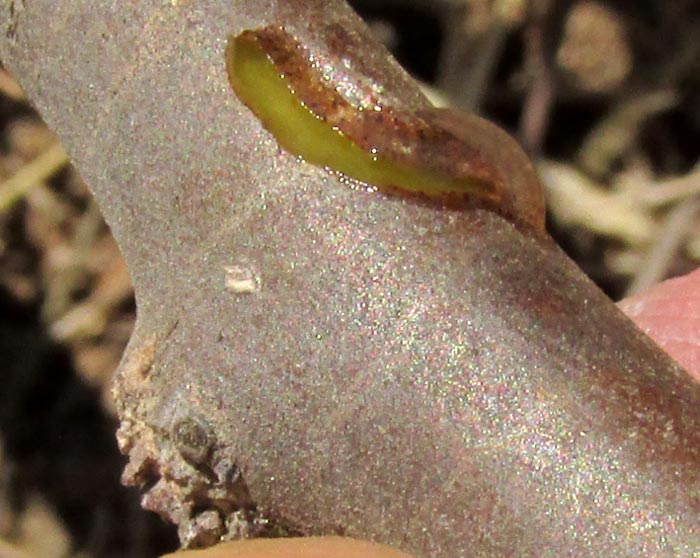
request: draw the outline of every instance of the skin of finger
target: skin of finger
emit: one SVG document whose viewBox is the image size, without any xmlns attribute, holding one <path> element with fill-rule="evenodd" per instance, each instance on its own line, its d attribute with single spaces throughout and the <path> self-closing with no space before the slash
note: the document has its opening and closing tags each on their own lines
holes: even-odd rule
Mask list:
<svg viewBox="0 0 700 558">
<path fill-rule="evenodd" d="M 326 537 L 312 537 L 277 539 L 255 539 L 223 543 L 207 549 L 199 550 L 181 551 L 163 556 L 162 558 L 412 558 L 411 556 L 384 545 L 345 537 L 330 536 Z"/>
<path fill-rule="evenodd" d="M 700 269 L 685 276 L 663 282 L 643 294 L 631 297 L 620 302 L 619 306 L 628 316 L 640 328 L 690 373 L 696 380 L 700 381 Z"/>
</svg>

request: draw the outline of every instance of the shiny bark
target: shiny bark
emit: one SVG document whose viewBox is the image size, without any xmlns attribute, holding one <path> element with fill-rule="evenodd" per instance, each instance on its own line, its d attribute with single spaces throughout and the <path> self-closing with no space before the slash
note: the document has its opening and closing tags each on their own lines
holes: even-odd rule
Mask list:
<svg viewBox="0 0 700 558">
<path fill-rule="evenodd" d="M 224 57 L 227 36 L 268 25 L 282 25 L 312 51 L 338 57 L 329 29 L 367 38 L 363 25 L 343 3 L 332 1 L 87 2 L 44 0 L 5 3 L 6 25 L 0 53 L 63 143 L 97 198 L 129 264 L 137 293 L 138 323 L 118 375 L 116 391 L 122 424 L 118 438 L 131 459 L 124 478 L 148 486 L 145 502 L 179 524 L 183 540 L 202 545 L 254 527 L 238 509 L 256 505 L 258 512 L 303 533 L 342 533 L 390 544 L 423 557 L 692 557 L 700 547 L 700 389 L 675 364 L 630 323 L 550 241 L 525 233 L 490 210 L 445 209 L 354 187 L 283 152 L 229 88 Z M 428 106 L 413 83 L 381 47 L 364 39 L 343 79 L 381 82 L 384 101 L 405 110 L 423 110 Z"/>
</svg>

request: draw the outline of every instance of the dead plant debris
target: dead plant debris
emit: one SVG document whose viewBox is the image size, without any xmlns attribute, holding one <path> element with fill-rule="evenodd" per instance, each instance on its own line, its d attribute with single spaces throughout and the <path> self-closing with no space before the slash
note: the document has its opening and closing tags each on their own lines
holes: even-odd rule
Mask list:
<svg viewBox="0 0 700 558">
<path fill-rule="evenodd" d="M 662 279 L 691 270 L 700 262 L 700 10 L 692 2 L 573 0 L 558 3 L 552 0 L 354 0 L 355 7 L 441 104 L 479 110 L 519 136 L 538 163 L 547 196 L 550 230 L 583 269 L 614 297 L 637 292 Z M 20 87 L 6 71 L 0 71 L 0 111 L 3 127 L 0 169 L 0 347 L 6 375 L 0 410 L 0 556 L 23 558 L 79 556 L 154 556 L 175 544 L 153 520 L 144 520 L 135 495 L 126 493 L 116 482 L 122 466 L 114 441 L 108 385 L 134 324 L 134 304 L 127 269 L 92 199 L 57 141 L 29 107 Z M 67 480 L 71 466 L 89 476 L 98 467 L 103 472 L 92 479 L 75 478 L 76 484 L 114 484 L 100 491 L 78 490 Z M 97 457 L 81 437 L 96 436 L 108 460 Z M 65 428 L 59 452 L 52 431 L 59 424 Z"/>
</svg>

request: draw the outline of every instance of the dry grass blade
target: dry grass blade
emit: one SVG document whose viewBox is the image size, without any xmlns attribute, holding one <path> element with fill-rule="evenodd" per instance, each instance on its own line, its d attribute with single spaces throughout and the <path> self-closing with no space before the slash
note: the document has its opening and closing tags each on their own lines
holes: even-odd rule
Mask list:
<svg viewBox="0 0 700 558">
<path fill-rule="evenodd" d="M 21 101 L 25 100 L 25 93 L 17 82 L 8 72 L 3 69 L 0 69 L 0 93 L 15 101 Z"/>
<path fill-rule="evenodd" d="M 4 558 L 38 558 L 35 556 L 29 554 L 23 550 L 18 548 L 14 545 L 1 538 L 0 539 L 0 555 Z"/>
<path fill-rule="evenodd" d="M 629 196 L 622 192 L 617 195 L 595 183 L 571 166 L 551 161 L 543 161 L 538 166 L 545 189 L 548 204 L 556 220 L 562 225 L 568 227 L 582 227 L 595 233 L 622 241 L 630 245 L 643 245 L 650 241 L 657 226 L 652 217 Z"/>
<path fill-rule="evenodd" d="M 700 209 L 700 199 L 693 198 L 685 200 L 672 209 L 667 216 L 661 228 L 661 233 L 649 250 L 645 257 L 627 291 L 626 296 L 640 294 L 665 278 L 671 265 L 687 235 Z"/>
<path fill-rule="evenodd" d="M 609 115 L 594 127 L 585 140 L 579 152 L 578 159 L 581 168 L 591 174 L 598 177 L 606 175 L 610 170 L 614 161 L 628 150 L 637 139 L 640 126 L 651 116 L 670 109 L 677 105 L 679 101 L 678 94 L 673 91 L 655 91 L 650 93 L 634 96 L 621 102 Z"/>
<path fill-rule="evenodd" d="M 644 195 L 644 202 L 653 207 L 658 207 L 677 202 L 686 198 L 700 195 L 700 171 L 697 165 L 694 170 L 687 174 L 682 176 L 656 182 L 653 187 L 648 188 Z"/>
<path fill-rule="evenodd" d="M 68 158 L 60 144 L 54 144 L 35 159 L 24 166 L 13 176 L 0 185 L 0 213 L 8 210 L 32 188 L 48 178 L 68 163 Z"/>
</svg>

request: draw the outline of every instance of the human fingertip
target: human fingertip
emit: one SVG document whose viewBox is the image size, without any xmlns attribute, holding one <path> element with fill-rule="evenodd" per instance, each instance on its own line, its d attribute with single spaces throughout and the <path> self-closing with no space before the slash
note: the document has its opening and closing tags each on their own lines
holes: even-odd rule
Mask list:
<svg viewBox="0 0 700 558">
<path fill-rule="evenodd" d="M 263 539 L 252 539 L 222 543 L 206 549 L 181 551 L 166 555 L 161 558 L 412 558 L 411 556 L 388 546 L 376 543 L 346 537 L 332 536 L 324 537 L 306 537 Z"/>
<path fill-rule="evenodd" d="M 700 382 L 700 311 L 700 269 L 685 276 L 671 279 L 657 285 L 646 292 L 621 301 L 619 306 L 637 325 L 644 332 Z"/>
</svg>

